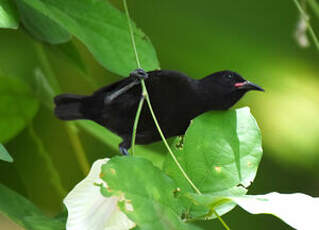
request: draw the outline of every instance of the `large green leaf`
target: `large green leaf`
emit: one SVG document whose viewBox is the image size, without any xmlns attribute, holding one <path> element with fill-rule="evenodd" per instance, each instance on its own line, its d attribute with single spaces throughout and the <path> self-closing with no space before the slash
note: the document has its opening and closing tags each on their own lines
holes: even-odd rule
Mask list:
<svg viewBox="0 0 319 230">
<path fill-rule="evenodd" d="M 3 160 L 9 162 L 13 162 L 13 159 L 12 158 L 5 148 L 1 143 L 0 146 L 0 160 Z"/>
<path fill-rule="evenodd" d="M 53 46 L 48 46 L 54 53 L 57 57 L 58 58 L 63 58 L 63 60 L 70 62 L 70 63 L 83 73 L 84 74 L 80 74 L 80 75 L 85 77 L 87 81 L 92 81 L 92 77 L 88 75 L 87 68 L 77 47 L 73 41 Z"/>
<path fill-rule="evenodd" d="M 19 25 L 19 21 L 18 14 L 16 10 L 15 6 L 11 0 L 0 0 L 0 28 L 6 28 L 17 29 Z"/>
<path fill-rule="evenodd" d="M 112 72 L 119 74 L 126 77 L 132 70 L 136 68 L 135 58 L 131 44 L 128 28 L 127 20 L 124 14 L 122 13 L 106 1 L 76 0 L 43 0 L 39 1 L 27 0 L 19 0 L 24 4 L 38 12 L 45 15 L 53 21 L 75 36 L 85 44 L 101 64 Z M 141 61 L 142 67 L 148 70 L 158 69 L 159 65 L 155 51 L 150 41 L 144 33 L 133 25 L 137 47 Z"/>
<path fill-rule="evenodd" d="M 49 208 L 57 210 L 60 208 L 61 201 L 66 194 L 64 187 L 62 184 L 60 176 L 55 167 L 49 153 L 46 149 L 42 141 L 39 137 L 31 124 L 24 130 L 24 131 L 11 142 L 7 144 L 8 149 L 14 154 L 16 169 L 26 189 L 29 199 L 37 205 L 44 208 Z"/>
<path fill-rule="evenodd" d="M 151 230 L 174 229 L 178 230 L 189 229 L 198 229 L 192 225 L 185 224 L 180 217 L 182 209 L 180 201 L 175 197 L 178 195 L 176 189 L 177 187 L 174 181 L 167 176 L 149 161 L 145 159 L 137 157 L 114 157 L 106 164 L 102 166 L 101 178 L 107 183 L 107 188 L 102 190 L 104 195 L 108 196 L 111 195 L 121 196 L 124 200 L 118 204 L 124 213 L 143 230 Z"/>
<path fill-rule="evenodd" d="M 14 78 L 4 77 L 0 76 L 0 142 L 6 142 L 18 134 L 30 121 L 35 115 L 38 109 L 38 101 L 34 97 L 29 87 L 23 82 L 18 79 Z"/>
<path fill-rule="evenodd" d="M 262 155 L 261 140 L 261 134 L 256 122 L 250 112 L 248 107 L 240 109 L 220 112 L 213 112 L 207 113 L 193 120 L 184 137 L 184 141 L 182 144 L 177 140 L 173 146 L 174 151 L 182 166 L 192 181 L 203 194 L 212 194 L 219 195 L 231 191 L 237 191 L 237 186 L 248 187 L 254 179 Z M 181 189 L 182 193 L 193 191 L 192 189 L 170 157 L 168 157 L 165 163 L 165 170 L 168 175 L 175 179 Z M 188 211 L 193 217 L 203 215 L 204 210 L 198 209 L 194 205 L 189 207 Z"/>
<path fill-rule="evenodd" d="M 33 204 L 28 200 L 23 197 L 17 193 L 0 184 L 0 213 L 12 219 L 13 221 L 29 230 L 63 230 L 65 225 L 65 220 L 61 219 L 52 219 L 47 217 Z"/>
<path fill-rule="evenodd" d="M 58 44 L 63 43 L 69 41 L 72 37 L 70 33 L 60 26 L 57 23 L 46 16 L 45 12 L 38 11 L 26 4 L 22 1 L 16 0 L 17 7 L 20 14 L 21 21 L 25 27 L 31 34 L 33 36 L 41 41 L 47 42 L 51 44 Z"/>
</svg>

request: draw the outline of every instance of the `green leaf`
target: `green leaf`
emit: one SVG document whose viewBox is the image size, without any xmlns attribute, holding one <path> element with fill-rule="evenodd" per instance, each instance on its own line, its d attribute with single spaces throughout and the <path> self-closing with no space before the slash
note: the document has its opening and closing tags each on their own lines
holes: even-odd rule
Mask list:
<svg viewBox="0 0 319 230">
<path fill-rule="evenodd" d="M 213 211 L 216 211 L 219 215 L 223 215 L 233 209 L 237 204 L 231 200 L 228 196 L 241 196 L 247 193 L 247 189 L 240 187 L 235 187 L 228 190 L 224 190 L 220 192 L 216 192 L 207 194 L 187 193 L 183 194 L 184 197 L 192 201 L 193 206 L 192 209 L 192 214 L 196 213 L 199 218 L 197 219 L 213 218 L 217 218 Z M 201 217 L 200 214 L 204 214 Z M 205 212 L 202 211 L 205 210 Z"/>
<path fill-rule="evenodd" d="M 108 1 L 74 0 L 44 0 L 40 1 L 26 0 L 19 0 L 39 14 L 43 14 L 72 34 L 84 43 L 102 65 L 113 72 L 126 77 L 132 70 L 136 68 L 135 58 L 128 30 L 127 20 L 124 14 L 114 7 Z M 136 43 L 140 58 L 142 67 L 147 70 L 159 69 L 159 65 L 155 50 L 147 36 L 133 24 L 133 27 L 136 39 Z"/>
<path fill-rule="evenodd" d="M 52 87 L 51 86 L 42 69 L 38 68 L 37 67 L 34 71 L 35 84 L 35 94 L 40 103 L 44 105 L 51 110 L 53 110 L 54 106 L 54 101 L 53 99 L 56 94 L 56 93 Z"/>
<path fill-rule="evenodd" d="M 9 162 L 13 162 L 13 159 L 12 158 L 5 148 L 1 143 L 0 146 L 0 160 L 6 161 Z"/>
<path fill-rule="evenodd" d="M 72 64 L 74 66 L 78 68 L 77 69 L 86 74 L 81 74 L 81 76 L 87 76 L 86 79 L 90 81 L 93 80 L 88 76 L 87 75 L 87 70 L 86 66 L 83 61 L 80 53 L 74 43 L 74 42 L 71 41 L 69 42 L 53 46 L 49 46 L 49 48 L 57 54 L 59 55 L 58 58 L 60 57 L 65 58 L 62 60 L 65 60 Z"/>
<path fill-rule="evenodd" d="M 28 124 L 38 111 L 38 102 L 32 94 L 32 92 L 28 86 L 28 85 L 18 79 L 14 78 L 4 77 L 0 76 L 0 134 L 0 142 L 7 142 L 19 133 Z"/>
<path fill-rule="evenodd" d="M 52 219 L 47 217 L 33 204 L 22 196 L 15 192 L 0 184 L 0 213 L 8 217 L 21 226 L 31 230 L 60 230 L 64 229 L 65 223 L 64 219 Z"/>
<path fill-rule="evenodd" d="M 45 11 L 40 11 L 36 10 L 23 2 L 19 0 L 15 0 L 20 16 L 22 22 L 26 29 L 30 32 L 32 36 L 41 41 L 47 42 L 51 44 L 58 44 L 63 43 L 69 41 L 72 37 L 70 33 L 66 31 L 63 27 L 59 26 L 56 22 L 52 20 L 47 16 Z"/>
<path fill-rule="evenodd" d="M 29 217 L 25 217 L 24 220 L 24 225 L 27 229 L 34 230 L 65 230 L 66 228 L 66 220 L 60 219 L 54 219 L 44 216 L 31 216 Z"/>
<path fill-rule="evenodd" d="M 107 184 L 107 188 L 105 189 L 107 196 L 111 195 L 120 196 L 124 199 L 117 204 L 125 214 L 143 230 L 151 230 L 174 229 L 178 230 L 189 229 L 197 229 L 196 227 L 184 223 L 180 217 L 182 209 L 180 202 L 176 197 L 176 189 L 177 187 L 174 181 L 167 176 L 149 161 L 145 159 L 137 157 L 114 157 L 106 164 L 102 166 L 102 178 Z"/>
<path fill-rule="evenodd" d="M 11 0 L 0 0 L 0 28 L 6 28 L 17 29 L 19 25 L 19 21 L 18 14 L 16 10 L 15 6 Z"/>
<path fill-rule="evenodd" d="M 63 186 L 60 176 L 57 171 L 54 164 L 41 139 L 40 139 L 31 123 L 20 135 L 16 137 L 14 141 L 7 144 L 7 148 L 13 153 L 14 153 L 16 169 L 26 189 L 29 199 L 37 205 L 45 208 L 58 209 L 60 208 L 59 201 L 61 202 L 66 194 L 66 192 Z"/>
<path fill-rule="evenodd" d="M 23 218 L 27 216 L 37 216 L 42 215 L 42 214 L 38 208 L 34 206 L 31 202 L 23 197 L 17 193 L 0 184 L 0 213 L 8 217 L 18 224 L 24 226 L 23 222 Z"/>
<path fill-rule="evenodd" d="M 291 194 L 280 194 L 275 192 L 264 195 L 250 195 L 235 197 L 228 197 L 235 202 L 242 208 L 248 212 L 255 214 L 272 214 L 281 219 L 286 223 L 296 229 L 309 230 L 315 229 L 318 224 L 319 202 L 319 198 L 314 198 L 304 194 L 299 193 Z"/>
<path fill-rule="evenodd" d="M 177 139 L 172 147 L 182 166 L 190 178 L 200 191 L 205 194 L 211 194 L 218 193 L 219 195 L 230 190 L 236 190 L 236 186 L 241 186 L 248 187 L 254 179 L 262 155 L 261 140 L 261 134 L 256 122 L 250 112 L 248 107 L 242 109 L 206 113 L 193 120 L 184 137 L 184 141 L 182 146 Z M 165 170 L 168 175 L 175 179 L 182 192 L 194 192 L 169 156 L 165 163 Z M 198 210 L 193 206 L 189 206 L 188 212 L 192 217 L 203 215 L 203 210 Z"/>
</svg>

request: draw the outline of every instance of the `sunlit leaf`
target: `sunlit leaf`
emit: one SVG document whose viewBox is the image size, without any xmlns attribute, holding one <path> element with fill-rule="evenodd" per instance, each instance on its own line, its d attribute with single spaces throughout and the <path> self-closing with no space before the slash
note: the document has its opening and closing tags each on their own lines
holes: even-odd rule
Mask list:
<svg viewBox="0 0 319 230">
<path fill-rule="evenodd" d="M 123 197 L 123 201 L 118 204 L 128 217 L 138 225 L 142 229 L 158 230 L 167 229 L 174 229 L 178 230 L 189 229 L 199 229 L 194 226 L 183 222 L 180 216 L 181 216 L 182 207 L 180 201 L 176 197 L 178 194 L 177 187 L 174 181 L 167 176 L 149 161 L 145 159 L 137 157 L 114 157 L 106 164 L 102 166 L 102 172 L 101 177 L 107 184 L 107 186 L 104 190 L 107 196 L 112 195 Z"/>
<path fill-rule="evenodd" d="M 17 7 L 20 15 L 21 20 L 24 26 L 31 34 L 33 36 L 41 41 L 47 42 L 51 44 L 58 44 L 63 43 L 69 41 L 72 37 L 70 33 L 60 26 L 54 21 L 47 16 L 44 11 L 38 11 L 26 4 L 22 1 L 16 0 Z"/>
<path fill-rule="evenodd" d="M 6 142 L 18 134 L 30 121 L 35 115 L 38 109 L 38 102 L 33 95 L 29 87 L 23 82 L 18 79 L 14 78 L 4 77 L 0 76 L 0 134 L 0 142 Z"/>
<path fill-rule="evenodd" d="M 13 159 L 12 158 L 5 148 L 1 143 L 0 146 L 0 160 L 3 160 L 9 162 L 13 162 Z"/>
<path fill-rule="evenodd" d="M 114 7 L 107 1 L 95 1 L 85 0 L 81 1 L 75 0 L 44 0 L 40 1 L 26 0 L 22 0 L 23 3 L 36 11 L 40 14 L 44 14 L 53 21 L 75 36 L 85 44 L 101 64 L 108 69 L 113 72 L 126 77 L 136 66 L 135 58 L 131 44 L 128 28 L 127 20 L 124 14 Z M 141 65 L 147 70 L 159 69 L 159 64 L 157 59 L 155 50 L 150 41 L 144 33 L 133 25 L 135 34 L 137 47 L 141 61 Z"/>
<path fill-rule="evenodd" d="M 238 186 L 248 187 L 254 179 L 262 155 L 261 140 L 261 135 L 258 127 L 248 108 L 219 112 L 212 112 L 204 114 L 193 120 L 184 137 L 183 144 L 178 139 L 173 146 L 174 151 L 187 174 L 200 191 L 205 194 L 222 193 L 234 189 Z M 193 190 L 183 176 L 170 156 L 165 163 L 165 170 L 169 176 L 175 179 L 181 189 L 181 193 L 190 191 L 193 192 Z M 200 210 L 192 210 L 197 208 L 193 206 L 188 210 L 192 216 L 203 215 Z"/>
<path fill-rule="evenodd" d="M 19 20 L 17 11 L 12 1 L 10 0 L 0 0 L 0 28 L 6 28 L 17 29 L 19 25 Z"/>
</svg>

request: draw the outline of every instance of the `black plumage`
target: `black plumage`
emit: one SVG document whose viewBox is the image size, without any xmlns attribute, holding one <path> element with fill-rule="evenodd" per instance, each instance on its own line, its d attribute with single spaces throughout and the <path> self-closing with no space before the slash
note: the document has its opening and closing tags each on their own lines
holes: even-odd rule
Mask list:
<svg viewBox="0 0 319 230">
<path fill-rule="evenodd" d="M 126 78 L 98 90 L 90 96 L 84 96 L 69 94 L 63 94 L 55 97 L 55 115 L 59 118 L 63 120 L 88 119 L 96 122 L 122 137 L 123 141 L 120 145 L 120 149 L 123 154 L 127 154 L 127 149 L 130 149 L 134 121 L 138 105 L 142 95 L 142 88 L 139 82 L 139 78 L 144 78 L 154 111 L 165 136 L 170 137 L 184 134 L 191 120 L 201 114 L 211 110 L 226 110 L 234 105 L 244 94 L 250 90 L 257 90 L 264 91 L 260 87 L 246 80 L 236 73 L 231 71 L 223 71 L 212 74 L 200 80 L 195 80 L 180 72 L 166 70 L 152 71 L 147 73 L 140 69 L 137 69 Z M 161 140 L 146 103 L 144 103 L 137 131 L 136 140 L 136 144 L 147 144 Z"/>
</svg>

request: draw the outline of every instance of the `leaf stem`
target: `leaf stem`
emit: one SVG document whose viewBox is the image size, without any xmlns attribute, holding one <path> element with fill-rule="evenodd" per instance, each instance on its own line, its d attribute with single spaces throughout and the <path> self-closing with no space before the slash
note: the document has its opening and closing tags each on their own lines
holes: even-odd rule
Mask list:
<svg viewBox="0 0 319 230">
<path fill-rule="evenodd" d="M 138 52 L 136 47 L 134 35 L 132 25 L 126 0 L 123 0 L 123 3 L 127 19 L 129 32 L 134 53 L 136 62 L 138 68 L 141 68 L 140 60 L 139 59 Z M 132 148 L 132 155 L 136 154 L 135 153 L 135 144 L 137 129 L 140 116 L 143 104 L 144 104 L 145 98 L 143 95 L 142 98 L 140 100 L 138 108 L 136 114 L 134 122 L 133 129 L 131 144 Z M 143 80 L 142 78 L 141 83 Z"/>
<path fill-rule="evenodd" d="M 185 178 L 196 192 L 196 193 L 201 194 L 201 192 L 200 191 L 188 176 L 179 162 L 173 152 L 169 146 L 163 133 L 158 122 L 152 107 L 151 103 L 146 87 L 145 82 L 142 82 L 143 93 L 144 91 L 146 95 L 146 97 L 145 97 L 149 108 L 153 119 L 155 124 L 162 139 L 168 151 L 179 169 L 182 173 Z"/>
<path fill-rule="evenodd" d="M 137 65 L 138 68 L 141 68 L 141 66 L 138 53 L 136 46 L 133 30 L 131 21 L 128 8 L 127 3 L 127 1 L 125 0 L 123 0 L 123 4 L 124 6 L 127 19 L 129 28 L 129 31 L 131 39 L 132 45 L 134 52 Z"/>
<path fill-rule="evenodd" d="M 221 217 L 216 211 L 215 209 L 212 209 L 213 212 L 217 217 L 226 230 L 230 230 L 230 228 L 228 226 Z"/>
<path fill-rule="evenodd" d="M 196 192 L 196 193 L 201 194 L 200 190 L 197 187 L 188 176 L 179 162 L 173 152 L 169 146 L 163 133 L 158 122 L 152 107 L 147 88 L 143 79 L 141 79 L 142 91 L 142 97 L 139 103 L 138 109 L 136 115 L 133 128 L 132 143 L 132 150 L 134 155 L 134 149 L 136 133 L 138 123 L 142 107 L 145 99 L 146 99 L 148 106 L 155 124 L 161 137 L 161 138 L 165 145 L 169 153 L 173 159 L 175 163 L 185 178 L 191 186 Z M 138 68 L 141 68 L 141 66 L 135 42 L 131 21 L 127 4 L 126 0 L 123 0 L 123 3 L 128 22 L 129 27 L 129 31 L 133 48 L 135 56 L 136 61 Z M 216 215 L 226 230 L 230 230 L 230 229 L 227 225 L 214 209 L 213 210 L 214 214 Z"/>
<path fill-rule="evenodd" d="M 159 125 L 156 117 L 153 110 L 148 93 L 145 83 L 143 79 L 141 79 L 142 91 L 142 95 L 143 95 L 139 104 L 139 105 L 135 119 L 133 131 L 133 136 L 132 141 L 133 147 L 135 144 L 136 130 L 143 102 L 142 103 L 140 102 L 145 100 L 143 98 L 147 99 L 146 100 L 151 113 L 152 117 L 160 135 L 165 145 L 173 159 L 176 164 L 186 179 L 193 188 L 198 194 L 202 194 L 201 193 L 188 176 L 180 164 L 169 146 L 163 133 Z M 133 48 L 138 68 L 142 68 L 141 67 L 137 50 L 134 36 L 131 21 L 127 4 L 126 0 L 123 0 L 123 3 L 128 22 L 129 27 L 129 31 Z"/>
<path fill-rule="evenodd" d="M 319 50 L 319 41 L 309 21 L 309 17 L 308 15 L 302 7 L 299 1 L 297 0 L 293 0 L 295 4 L 301 15 L 305 21 L 307 25 L 308 30 L 314 42 L 317 49 Z"/>
<path fill-rule="evenodd" d="M 135 153 L 135 143 L 137 128 L 141 112 L 145 99 L 145 98 L 143 95 L 142 98 L 140 100 L 139 104 L 135 118 L 133 129 L 132 142 L 132 157 Z"/>
</svg>

